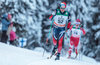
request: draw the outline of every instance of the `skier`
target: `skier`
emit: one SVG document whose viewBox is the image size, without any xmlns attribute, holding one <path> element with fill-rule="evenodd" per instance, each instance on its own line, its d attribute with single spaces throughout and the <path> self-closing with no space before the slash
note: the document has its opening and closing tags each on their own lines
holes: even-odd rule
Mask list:
<svg viewBox="0 0 100 65">
<path fill-rule="evenodd" d="M 68 51 L 69 55 L 68 58 L 72 57 L 71 56 L 71 53 L 74 45 L 75 48 L 75 52 L 76 54 L 75 59 L 77 57 L 78 53 L 77 48 L 80 41 L 81 34 L 83 31 L 83 35 L 85 35 L 85 30 L 82 28 L 81 27 L 80 19 L 77 19 L 74 25 L 71 25 L 70 30 L 69 30 L 71 34 L 70 39 L 70 46 Z"/>
<path fill-rule="evenodd" d="M 1 21 L 2 23 L 2 31 L 1 42 L 7 43 L 8 38 L 7 31 L 10 24 L 14 24 L 10 22 L 12 17 L 10 14 L 6 14 L 8 15 L 4 14 Z"/>
<path fill-rule="evenodd" d="M 53 21 L 53 34 L 52 38 L 53 36 L 53 41 L 54 47 L 52 51 L 52 53 L 50 57 L 51 59 L 52 55 L 54 55 L 56 52 L 57 50 L 57 54 L 55 60 L 59 60 L 60 59 L 60 55 L 63 43 L 64 36 L 65 32 L 65 28 L 67 28 L 66 26 L 68 25 L 68 29 L 69 27 L 70 29 L 70 23 L 71 25 L 70 20 L 70 13 L 69 12 L 65 10 L 66 6 L 66 4 L 67 3 L 63 2 L 60 4 L 60 8 L 56 9 L 56 12 L 55 10 L 49 18 L 49 19 Z M 48 40 L 48 39 L 47 38 L 47 40 Z"/>
</svg>

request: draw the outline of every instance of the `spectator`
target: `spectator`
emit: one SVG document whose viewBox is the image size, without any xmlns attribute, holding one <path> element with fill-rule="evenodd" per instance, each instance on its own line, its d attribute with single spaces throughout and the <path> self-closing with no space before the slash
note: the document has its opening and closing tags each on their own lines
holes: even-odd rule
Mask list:
<svg viewBox="0 0 100 65">
<path fill-rule="evenodd" d="M 2 24 L 2 31 L 1 42 L 6 43 L 7 43 L 8 38 L 7 31 L 10 24 L 13 24 L 10 22 L 12 17 L 10 14 L 5 15 L 7 14 L 4 14 L 1 20 Z"/>
<path fill-rule="evenodd" d="M 14 42 L 17 38 L 16 35 L 16 34 L 12 29 L 10 32 L 10 44 L 15 45 Z"/>
</svg>

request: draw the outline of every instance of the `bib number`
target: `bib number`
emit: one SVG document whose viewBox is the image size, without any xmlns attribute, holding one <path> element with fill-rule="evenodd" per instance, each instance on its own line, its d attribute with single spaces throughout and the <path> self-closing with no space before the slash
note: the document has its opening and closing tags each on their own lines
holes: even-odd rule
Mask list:
<svg viewBox="0 0 100 65">
<path fill-rule="evenodd" d="M 64 21 L 64 20 L 63 16 L 59 17 L 58 18 L 58 23 L 62 24 Z"/>
<path fill-rule="evenodd" d="M 73 35 L 78 35 L 78 32 L 76 31 L 72 32 L 75 34 Z"/>
</svg>

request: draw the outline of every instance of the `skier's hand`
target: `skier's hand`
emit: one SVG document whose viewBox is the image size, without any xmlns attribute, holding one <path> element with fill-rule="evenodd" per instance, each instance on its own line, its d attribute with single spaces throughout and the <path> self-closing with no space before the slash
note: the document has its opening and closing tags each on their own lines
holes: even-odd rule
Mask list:
<svg viewBox="0 0 100 65">
<path fill-rule="evenodd" d="M 46 45 L 48 42 L 48 37 L 46 40 Z"/>
</svg>

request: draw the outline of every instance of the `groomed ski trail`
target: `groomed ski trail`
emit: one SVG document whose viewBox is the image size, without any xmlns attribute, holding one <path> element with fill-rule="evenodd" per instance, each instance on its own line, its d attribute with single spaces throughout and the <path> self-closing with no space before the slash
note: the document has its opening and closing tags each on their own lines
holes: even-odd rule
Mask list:
<svg viewBox="0 0 100 65">
<path fill-rule="evenodd" d="M 60 60 L 55 61 L 55 59 L 54 61 L 55 57 L 54 55 L 51 59 L 47 59 L 48 56 L 50 56 L 50 53 L 45 53 L 43 57 L 42 58 L 43 50 L 42 48 L 36 48 L 34 51 L 22 48 L 17 47 L 10 45 L 5 44 L 0 42 L 0 65 L 100 65 L 100 63 L 95 61 L 95 60 L 84 56 L 82 60 L 67 59 L 67 57 L 64 57 L 66 56 L 60 58 Z"/>
</svg>

